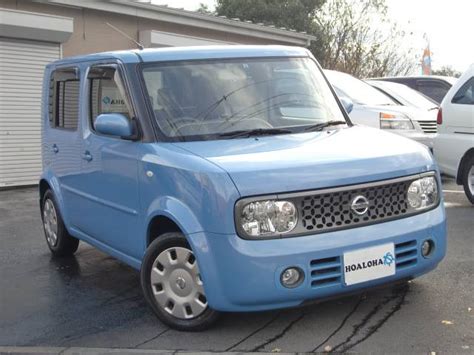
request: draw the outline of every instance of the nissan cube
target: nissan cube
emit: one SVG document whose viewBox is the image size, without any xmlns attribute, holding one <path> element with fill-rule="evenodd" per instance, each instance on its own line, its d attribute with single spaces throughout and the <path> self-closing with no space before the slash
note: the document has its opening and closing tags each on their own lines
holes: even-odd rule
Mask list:
<svg viewBox="0 0 474 355">
<path fill-rule="evenodd" d="M 309 301 L 347 294 L 386 284 L 405 281 L 433 270 L 446 254 L 446 227 L 439 170 L 428 149 L 416 142 L 381 130 L 354 125 L 349 121 L 350 102 L 340 102 L 315 59 L 307 49 L 281 46 L 219 46 L 155 49 L 109 52 L 59 60 L 46 67 L 43 89 L 42 132 L 43 172 L 39 183 L 40 205 L 47 245 L 55 257 L 72 255 L 77 249 L 80 239 L 140 271 L 141 284 L 145 299 L 159 319 L 175 329 L 198 330 L 210 326 L 221 312 L 250 312 L 297 306 Z"/>
</svg>

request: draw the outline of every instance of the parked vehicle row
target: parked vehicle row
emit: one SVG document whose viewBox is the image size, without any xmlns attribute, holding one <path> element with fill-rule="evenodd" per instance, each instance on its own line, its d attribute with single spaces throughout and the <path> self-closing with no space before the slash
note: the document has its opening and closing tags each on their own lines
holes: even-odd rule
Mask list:
<svg viewBox="0 0 474 355">
<path fill-rule="evenodd" d="M 329 80 L 339 97 L 345 101 L 349 101 L 353 103 L 353 107 L 350 113 L 351 119 L 354 123 L 382 129 L 394 133 L 413 139 L 432 148 L 434 139 L 436 132 L 436 111 L 416 107 L 412 105 L 401 105 L 393 99 L 373 87 L 367 83 L 352 76 L 341 72 L 326 70 L 325 72 Z"/>
<path fill-rule="evenodd" d="M 446 253 L 446 219 L 437 164 L 427 148 L 412 140 L 386 131 L 412 130 L 424 134 L 418 123 L 424 120 L 395 105 L 377 101 L 366 103 L 380 112 L 373 117 L 382 130 L 353 124 L 312 54 L 305 48 L 274 46 L 217 46 L 120 51 L 63 59 L 47 66 L 43 88 L 42 135 L 43 172 L 39 186 L 41 211 L 47 244 L 54 256 L 72 255 L 81 239 L 139 270 L 144 296 L 156 316 L 171 327 L 183 330 L 196 330 L 211 326 L 221 311 L 238 312 L 257 311 L 298 306 L 310 300 L 345 294 L 395 282 L 405 282 L 435 269 Z M 383 95 L 364 82 L 356 82 L 378 94 Z M 364 104 L 360 98 L 354 106 Z"/>
<path fill-rule="evenodd" d="M 414 106 L 429 113 L 433 118 L 436 114 L 437 134 L 433 138 L 434 153 L 443 174 L 454 177 L 459 185 L 463 186 L 467 197 L 474 205 L 474 63 L 459 79 L 447 77 L 434 76 L 369 79 L 365 81 L 379 90 L 399 105 Z M 426 97 L 421 93 L 429 94 L 433 99 Z M 441 102 L 439 110 L 435 102 Z M 414 91 L 410 87 L 420 91 Z"/>
</svg>

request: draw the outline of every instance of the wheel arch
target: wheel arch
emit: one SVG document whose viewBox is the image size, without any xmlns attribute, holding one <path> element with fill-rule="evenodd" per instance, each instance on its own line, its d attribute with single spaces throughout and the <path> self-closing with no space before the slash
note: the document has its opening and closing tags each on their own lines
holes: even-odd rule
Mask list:
<svg viewBox="0 0 474 355">
<path fill-rule="evenodd" d="M 152 242 L 161 236 L 166 233 L 175 232 L 179 232 L 184 234 L 182 230 L 174 220 L 167 216 L 163 215 L 155 215 L 151 220 L 148 225 L 147 231 L 146 244 L 147 249 Z"/>
<path fill-rule="evenodd" d="M 42 178 L 39 183 L 39 197 L 40 209 L 42 209 L 42 201 L 45 194 L 47 190 L 52 189 L 50 185 L 46 179 Z"/>
<path fill-rule="evenodd" d="M 197 218 L 190 208 L 178 199 L 169 196 L 167 197 L 162 197 L 154 201 L 149 207 L 147 215 L 145 249 L 149 246 L 151 242 L 161 235 L 168 232 L 181 232 L 192 246 L 192 242 L 188 236 L 190 234 L 203 231 L 203 229 Z"/>
<path fill-rule="evenodd" d="M 456 178 L 456 183 L 460 185 L 461 183 L 462 185 L 462 177 L 464 176 L 465 170 L 465 162 L 472 156 L 474 156 L 474 147 L 467 150 L 461 159 L 459 164 L 457 173 Z"/>
</svg>

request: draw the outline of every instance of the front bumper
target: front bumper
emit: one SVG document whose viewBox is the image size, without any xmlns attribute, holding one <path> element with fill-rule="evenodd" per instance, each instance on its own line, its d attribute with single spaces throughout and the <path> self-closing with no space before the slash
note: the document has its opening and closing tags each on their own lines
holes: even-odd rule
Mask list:
<svg viewBox="0 0 474 355">
<path fill-rule="evenodd" d="M 446 234 L 445 213 L 442 202 L 437 208 L 431 211 L 402 219 L 356 228 L 308 236 L 257 241 L 253 240 L 244 240 L 235 235 L 204 233 L 195 233 L 188 236 L 190 242 L 197 257 L 209 305 L 214 309 L 222 311 L 256 311 L 296 306 L 306 301 L 341 295 L 421 275 L 435 268 L 445 255 L 446 249 Z M 391 242 L 395 243 L 396 263 L 396 275 L 349 286 L 345 286 L 343 271 L 343 253 L 349 251 Z M 280 283 L 279 276 L 284 269 L 291 266 L 297 266 L 305 272 L 305 279 L 301 285 L 292 289 L 284 288 Z M 421 242 L 428 238 L 434 241 L 436 247 L 430 257 L 424 258 L 420 252 Z M 330 277 L 322 281 L 319 274 L 314 273 L 315 265 L 319 266 L 327 262 Z"/>
</svg>

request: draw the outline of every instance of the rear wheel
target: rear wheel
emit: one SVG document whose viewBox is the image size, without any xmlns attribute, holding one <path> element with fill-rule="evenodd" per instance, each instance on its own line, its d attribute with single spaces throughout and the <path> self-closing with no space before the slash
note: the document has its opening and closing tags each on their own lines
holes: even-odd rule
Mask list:
<svg viewBox="0 0 474 355">
<path fill-rule="evenodd" d="M 51 190 L 47 190 L 42 201 L 42 218 L 45 237 L 49 248 L 54 256 L 69 256 L 75 253 L 78 248 L 79 240 L 73 237 L 68 233 L 63 221 L 57 204 L 55 200 L 54 195 Z"/>
<path fill-rule="evenodd" d="M 471 154 L 471 155 L 467 160 L 463 169 L 464 175 L 463 173 L 462 180 L 466 196 L 470 201 L 473 205 L 474 203 L 474 155 Z"/>
<path fill-rule="evenodd" d="M 145 298 L 159 319 L 174 329 L 190 331 L 204 330 L 214 323 L 219 313 L 209 308 L 196 258 L 187 241 L 181 233 L 166 233 L 151 243 L 144 258 L 141 271 L 141 283 Z"/>
</svg>

